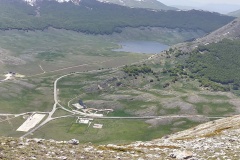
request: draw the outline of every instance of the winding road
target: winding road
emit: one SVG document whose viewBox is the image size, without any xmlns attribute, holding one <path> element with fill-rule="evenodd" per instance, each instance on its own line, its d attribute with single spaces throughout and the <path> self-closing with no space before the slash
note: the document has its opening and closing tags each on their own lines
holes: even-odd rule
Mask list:
<svg viewBox="0 0 240 160">
<path fill-rule="evenodd" d="M 62 118 L 71 117 L 85 117 L 99 119 L 154 119 L 173 118 L 184 118 L 199 117 L 203 117 L 211 119 L 227 118 L 225 117 L 210 117 L 202 115 L 177 115 L 159 116 L 151 116 L 133 117 L 111 117 L 103 116 L 103 117 L 95 115 L 73 110 L 70 110 L 63 106 L 59 103 L 58 94 L 58 90 L 57 85 L 58 81 L 65 77 L 75 74 L 81 74 L 86 72 L 74 72 L 76 73 L 72 73 L 66 74 L 58 78 L 54 81 L 54 104 L 51 111 L 49 112 L 47 117 L 44 121 L 34 128 L 22 136 L 23 137 L 25 137 L 31 134 L 49 122 L 53 120 Z M 58 108 L 58 107 L 70 113 L 71 114 L 63 116 L 57 117 L 52 117 L 55 112 Z M 88 71 L 87 73 L 92 73 L 101 72 L 104 70 L 98 71 L 100 70 L 91 70 L 93 71 Z M 118 66 L 117 68 L 109 69 L 104 69 L 107 70 L 111 70 L 118 69 Z"/>
<path fill-rule="evenodd" d="M 118 69 L 123 66 L 119 66 L 114 68 L 109 69 L 97 70 L 93 70 L 85 72 L 74 72 L 63 75 L 57 78 L 54 82 L 54 88 L 53 93 L 54 97 L 54 105 L 52 106 L 52 110 L 49 112 L 40 112 L 34 111 L 36 112 L 29 112 L 18 114 L 0 114 L 0 116 L 12 116 L 17 117 L 32 113 L 33 114 L 38 113 L 47 114 L 47 117 L 38 125 L 27 132 L 22 136 L 20 137 L 25 137 L 32 134 L 33 133 L 37 130 L 45 125 L 50 121 L 62 118 L 71 117 L 83 117 L 99 119 L 153 119 L 174 118 L 179 118 L 200 117 L 205 117 L 211 119 L 215 119 L 224 118 L 226 117 L 209 117 L 202 115 L 178 115 L 158 116 L 152 116 L 132 117 L 115 117 L 99 116 L 98 114 L 86 113 L 79 111 L 67 109 L 70 107 L 66 107 L 62 106 L 59 102 L 58 95 L 58 90 L 57 85 L 58 83 L 61 79 L 71 75 L 77 74 L 90 73 L 95 73 L 105 71 L 114 71 L 118 70 Z M 80 65 L 69 67 L 47 72 L 43 70 L 42 66 L 40 64 L 39 66 L 42 70 L 44 72 L 36 75 L 39 75 L 47 73 L 54 72 L 71 68 L 80 67 L 78 66 L 90 65 L 88 64 L 84 64 Z M 56 111 L 57 109 L 61 109 L 69 113 L 69 115 L 66 115 L 57 117 L 53 117 L 53 115 Z M 4 80 L 0 80 L 0 83 L 9 79 L 11 78 L 7 75 Z M 134 63 L 133 64 L 146 61 L 147 59 Z M 29 76 L 27 77 L 31 77 L 33 76 Z M 96 62 L 92 63 L 93 64 Z"/>
<path fill-rule="evenodd" d="M 68 112 L 75 114 L 75 113 L 70 110 L 67 109 L 59 104 L 57 93 L 57 82 L 61 79 L 65 77 L 74 74 L 73 73 L 67 74 L 62 76 L 58 78 L 54 81 L 54 104 L 51 112 L 48 113 L 48 117 L 39 125 L 28 132 L 21 137 L 25 137 L 31 134 L 37 130 L 41 127 L 48 123 L 50 121 L 54 119 L 57 119 L 52 117 L 56 110 L 57 110 L 57 106 L 58 104 L 61 108 L 62 109 Z M 64 117 L 66 117 L 65 115 Z M 62 117 L 63 119 L 63 116 Z"/>
</svg>

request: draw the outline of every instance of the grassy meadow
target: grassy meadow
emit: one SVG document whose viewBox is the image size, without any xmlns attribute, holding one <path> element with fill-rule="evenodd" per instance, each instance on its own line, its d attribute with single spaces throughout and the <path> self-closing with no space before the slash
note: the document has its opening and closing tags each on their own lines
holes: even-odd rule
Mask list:
<svg viewBox="0 0 240 160">
<path fill-rule="evenodd" d="M 89 108 L 106 109 L 112 109 L 115 111 L 105 115 L 110 117 L 115 116 L 127 117 L 128 116 L 138 117 L 145 116 L 169 116 L 183 114 L 189 114 L 193 115 L 202 114 L 209 116 L 224 116 L 238 113 L 237 107 L 240 102 L 236 96 L 230 93 L 216 92 L 210 92 L 199 87 L 199 83 L 193 80 L 185 79 L 173 81 L 171 76 L 162 72 L 163 68 L 171 68 L 175 63 L 176 59 L 170 58 L 165 54 L 161 54 L 150 60 L 145 62 L 152 70 L 152 72 L 136 74 L 127 74 L 123 72 L 122 67 L 117 70 L 102 70 L 109 68 L 128 65 L 146 59 L 152 55 L 118 52 L 113 52 L 112 49 L 118 48 L 117 42 L 129 40 L 148 40 L 160 42 L 167 44 L 173 44 L 185 40 L 190 37 L 199 35 L 200 33 L 183 31 L 178 33 L 171 30 L 155 28 L 151 29 L 139 29 L 127 28 L 120 34 L 115 33 L 111 35 L 88 35 L 81 33 L 63 30 L 50 29 L 43 31 L 28 31 L 28 32 L 12 30 L 8 31 L 0 31 L 0 49 L 11 61 L 5 61 L 9 63 L 0 63 L 1 79 L 4 79 L 4 74 L 8 71 L 14 71 L 27 76 L 25 77 L 0 83 L 0 113 L 19 113 L 37 111 L 48 112 L 52 109 L 53 103 L 53 83 L 55 79 L 66 73 L 75 72 L 83 72 L 69 76 L 62 79 L 58 82 L 59 96 L 60 103 L 67 108 L 82 99 Z M 162 136 L 188 128 L 209 120 L 208 116 L 199 119 L 193 118 L 170 118 L 143 120 L 131 120 L 121 119 L 113 120 L 107 119 L 103 120 L 95 118 L 89 127 L 85 125 L 76 123 L 76 117 L 58 119 L 52 121 L 35 132 L 31 137 L 36 137 L 49 139 L 66 140 L 74 138 L 79 139 L 81 143 L 91 142 L 100 144 L 107 143 L 126 143 L 138 140 L 149 140 L 162 137 Z M 3 128 L 0 133 L 1 136 L 20 136 L 24 133 L 15 131 L 25 120 L 21 117 L 7 121 L 0 122 L 0 127 Z M 59 109 L 52 116 L 57 117 L 69 114 Z M 99 124 L 103 124 L 103 128 L 99 129 L 91 128 L 94 123 Z M 100 72 L 90 73 L 85 71 L 97 70 Z M 170 85 L 165 85 L 170 81 Z"/>
</svg>

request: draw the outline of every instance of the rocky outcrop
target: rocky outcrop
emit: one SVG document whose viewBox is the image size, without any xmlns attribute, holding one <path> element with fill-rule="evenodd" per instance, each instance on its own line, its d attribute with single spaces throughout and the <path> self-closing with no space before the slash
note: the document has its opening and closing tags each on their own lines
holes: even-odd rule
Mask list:
<svg viewBox="0 0 240 160">
<path fill-rule="evenodd" d="M 228 118 L 222 119 L 206 123 L 190 129 L 158 139 L 146 142 L 136 142 L 126 145 L 117 145 L 111 144 L 105 145 L 81 144 L 75 139 L 68 141 L 60 141 L 37 139 L 26 139 L 6 138 L 4 137 L 0 138 L 0 159 L 60 159 L 65 160 L 69 159 L 73 160 L 78 159 L 119 159 L 124 160 L 133 159 L 142 160 L 146 159 L 159 160 L 182 160 L 186 159 L 190 160 L 221 159 L 238 160 L 240 157 L 240 116 L 235 116 Z"/>
</svg>

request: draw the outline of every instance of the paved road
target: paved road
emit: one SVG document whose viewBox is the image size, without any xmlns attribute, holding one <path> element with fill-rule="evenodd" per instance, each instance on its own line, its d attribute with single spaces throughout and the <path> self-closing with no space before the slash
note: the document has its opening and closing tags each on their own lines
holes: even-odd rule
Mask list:
<svg viewBox="0 0 240 160">
<path fill-rule="evenodd" d="M 184 118 L 199 117 L 203 117 L 211 119 L 216 119 L 225 118 L 227 117 L 221 117 L 213 116 L 211 117 L 210 115 L 210 117 L 202 115 L 170 115 L 168 116 L 150 116 L 134 117 L 95 117 L 93 118 L 100 119 L 157 119 L 172 118 Z"/>
<path fill-rule="evenodd" d="M 21 137 L 25 137 L 31 134 L 46 124 L 50 121 L 56 119 L 68 117 L 79 117 L 79 116 L 92 118 L 105 119 L 153 119 L 172 118 L 180 118 L 199 117 L 205 117 L 207 116 L 199 115 L 184 115 L 166 116 L 152 116 L 134 117 L 100 117 L 95 115 L 77 111 L 67 109 L 67 108 L 63 106 L 59 103 L 58 96 L 57 85 L 58 81 L 65 77 L 75 74 L 90 73 L 100 72 L 109 70 L 114 71 L 118 70 L 118 69 L 123 66 L 119 66 L 111 69 L 105 69 L 100 71 L 98 70 L 94 70 L 86 72 L 78 72 L 66 74 L 58 78 L 54 81 L 54 104 L 51 111 L 48 113 L 48 117 L 39 125 L 28 132 Z M 70 115 L 63 116 L 57 117 L 52 117 L 55 112 L 57 109 L 57 107 L 59 107 L 64 110 L 70 113 Z M 54 72 L 71 68 L 87 65 L 90 65 L 88 64 L 84 64 L 82 65 L 74 66 L 52 71 L 48 71 L 50 72 Z M 208 117 L 206 118 L 215 119 L 224 118 L 226 117 Z M 149 59 L 146 59 L 132 64 L 137 64 L 137 63 L 146 61 Z M 44 73 L 40 73 L 42 74 L 46 73 L 45 71 Z M 39 75 L 41 74 L 36 74 Z"/>
<path fill-rule="evenodd" d="M 31 134 L 46 124 L 52 120 L 59 118 L 63 118 L 77 114 L 77 116 L 92 117 L 96 117 L 91 115 L 93 114 L 82 114 L 78 112 L 74 112 L 74 111 L 68 109 L 60 104 L 58 98 L 57 84 L 59 80 L 65 77 L 75 74 L 81 74 L 86 72 L 76 72 L 72 73 L 66 74 L 58 78 L 54 81 L 54 104 L 51 111 L 48 113 L 48 117 L 39 125 L 28 132 L 21 137 L 25 137 Z M 55 112 L 57 108 L 58 105 L 61 109 L 62 109 L 72 114 L 70 115 L 69 115 L 58 117 L 53 118 L 52 116 Z M 88 71 L 87 73 L 90 73 L 101 72 L 104 70 L 98 71 L 100 70 L 91 70 L 93 71 Z M 107 70 L 111 70 L 109 69 L 104 69 Z"/>
<path fill-rule="evenodd" d="M 51 111 L 49 112 L 29 112 L 18 114 L 0 114 L 0 116 L 10 116 L 12 115 L 16 117 L 31 113 L 33 114 L 35 113 L 39 113 L 48 114 L 47 118 L 40 124 L 32 129 L 21 137 L 25 137 L 31 134 L 49 122 L 53 120 L 62 118 L 71 117 L 85 117 L 99 119 L 154 119 L 173 118 L 180 118 L 199 117 L 205 117 L 211 119 L 215 119 L 224 118 L 226 117 L 209 117 L 202 115 L 182 115 L 162 116 L 152 116 L 132 117 L 109 117 L 105 116 L 101 117 L 95 115 L 82 112 L 78 111 L 71 110 L 63 106 L 59 103 L 58 96 L 57 85 L 58 81 L 65 77 L 75 74 L 89 73 L 93 73 L 105 71 L 109 70 L 110 71 L 116 71 L 120 68 L 124 66 L 124 65 L 109 69 L 104 69 L 100 71 L 98 70 L 94 70 L 86 72 L 78 72 L 66 74 L 62 76 L 61 76 L 54 81 L 54 89 L 53 93 L 54 95 L 54 104 Z M 51 73 L 64 70 L 75 68 L 82 66 L 100 63 L 98 62 L 94 62 L 90 64 L 85 64 L 67 67 L 61 69 L 45 72 L 40 64 L 39 66 L 42 70 L 44 72 L 39 74 L 33 75 L 34 76 L 41 75 L 47 73 Z M 60 108 L 70 113 L 69 115 L 61 116 L 57 117 L 53 117 L 53 115 L 58 108 Z M 138 62 L 131 64 L 138 64 L 138 63 L 147 61 L 149 59 L 145 59 Z M 8 79 L 7 77 L 6 79 L 2 80 L 0 80 L 0 83 Z M 152 58 L 157 55 L 154 55 L 149 58 L 150 59 Z M 107 61 L 103 61 L 102 63 L 106 62 Z M 28 76 L 28 77 L 32 77 L 33 76 Z M 106 60 L 109 61 L 111 60 Z"/>
<path fill-rule="evenodd" d="M 48 123 L 50 121 L 54 119 L 52 116 L 55 112 L 57 108 L 57 105 L 60 105 L 61 108 L 71 113 L 75 113 L 71 111 L 67 109 L 66 109 L 62 106 L 59 104 L 58 100 L 57 85 L 58 81 L 63 78 L 67 76 L 74 74 L 72 73 L 68 74 L 62 76 L 58 78 L 54 81 L 54 104 L 51 111 L 48 113 L 48 117 L 39 125 L 28 132 L 21 137 L 25 137 L 31 134 L 37 130 L 41 127 Z"/>
<path fill-rule="evenodd" d="M 75 74 L 90 73 L 100 72 L 105 71 L 103 70 L 99 71 L 100 70 L 91 70 L 93 71 L 83 72 L 78 72 L 66 74 L 58 78 L 54 81 L 54 102 L 55 102 L 53 106 L 52 111 L 48 113 L 48 117 L 39 125 L 28 132 L 21 137 L 25 137 L 31 134 L 37 130 L 41 127 L 48 123 L 49 121 L 61 118 L 70 117 L 79 117 L 79 116 L 91 118 L 102 119 L 153 119 L 172 118 L 182 118 L 199 117 L 205 117 L 211 119 L 215 119 L 224 118 L 226 117 L 209 117 L 202 115 L 181 115 L 163 116 L 151 116 L 133 117 L 106 117 L 108 116 L 100 117 L 95 115 L 82 112 L 78 111 L 70 110 L 63 106 L 59 103 L 58 96 L 57 85 L 58 81 L 65 77 Z M 55 112 L 57 108 L 57 106 L 58 106 L 62 109 L 70 113 L 70 115 L 63 116 L 57 117 L 52 117 L 52 116 Z M 118 69 L 120 67 L 115 67 L 117 68 L 108 69 L 104 69 L 107 70 L 112 70 L 113 71 Z"/>
</svg>

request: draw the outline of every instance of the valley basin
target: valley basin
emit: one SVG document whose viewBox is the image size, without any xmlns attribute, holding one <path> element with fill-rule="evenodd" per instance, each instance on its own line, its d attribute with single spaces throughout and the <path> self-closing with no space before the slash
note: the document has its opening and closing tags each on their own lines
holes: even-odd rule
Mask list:
<svg viewBox="0 0 240 160">
<path fill-rule="evenodd" d="M 138 53 L 155 54 L 159 53 L 169 48 L 169 46 L 158 42 L 152 41 L 127 41 L 118 43 L 120 46 L 120 48 L 119 49 L 115 49 L 112 51 L 125 52 Z"/>
</svg>

